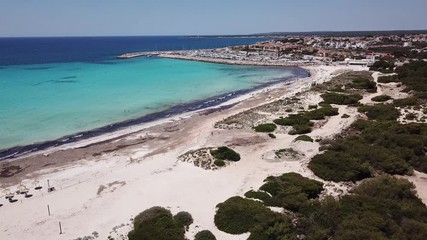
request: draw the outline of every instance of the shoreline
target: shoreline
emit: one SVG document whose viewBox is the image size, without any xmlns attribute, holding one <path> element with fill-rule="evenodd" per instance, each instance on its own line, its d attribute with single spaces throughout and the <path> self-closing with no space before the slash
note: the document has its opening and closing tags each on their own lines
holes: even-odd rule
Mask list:
<svg viewBox="0 0 427 240">
<path fill-rule="evenodd" d="M 302 61 L 256 61 L 242 60 L 230 59 L 207 57 L 199 57 L 183 55 L 181 54 L 190 50 L 185 50 L 183 51 L 161 51 L 141 52 L 127 53 L 117 56 L 116 55 L 116 59 L 123 60 L 141 57 L 151 57 L 153 56 L 161 58 L 165 58 L 181 60 L 193 61 L 210 63 L 232 65 L 255 66 L 285 67 L 297 67 L 316 66 L 316 64 Z M 210 49 L 203 49 L 206 50 L 212 50 Z"/>
<path fill-rule="evenodd" d="M 313 64 L 309 64 L 302 62 L 290 61 L 276 62 L 278 61 L 273 62 L 273 61 L 268 62 L 240 60 L 224 59 L 219 58 L 201 57 L 197 57 L 181 55 L 176 54 L 164 53 L 160 53 L 156 56 L 164 58 L 166 58 L 193 61 L 204 62 L 220 64 L 234 65 L 257 66 L 261 66 L 284 67 L 295 67 L 314 66 Z"/>
<path fill-rule="evenodd" d="M 94 138 L 116 133 L 126 128 L 137 127 L 146 124 L 165 121 L 170 118 L 174 118 L 189 114 L 191 115 L 204 110 L 219 108 L 217 111 L 219 111 L 227 105 L 231 107 L 239 102 L 231 100 L 250 95 L 256 92 L 276 85 L 285 84 L 295 79 L 306 78 L 311 76 L 310 71 L 302 67 L 288 66 L 281 66 L 289 69 L 294 75 L 289 77 L 275 79 L 248 89 L 238 90 L 207 98 L 173 106 L 165 110 L 148 114 L 134 119 L 129 119 L 103 126 L 97 128 L 68 135 L 51 140 L 43 141 L 21 146 L 16 146 L 4 149 L 0 149 L 0 162 L 7 160 L 12 160 L 38 153 L 47 150 L 51 150 L 63 146 L 88 140 L 89 141 Z M 132 133 L 126 133 L 126 135 Z"/>
<path fill-rule="evenodd" d="M 318 143 L 294 142 L 294 137 L 287 134 L 278 134 L 276 141 L 251 129 L 227 130 L 215 128 L 215 123 L 236 114 L 301 93 L 300 97 L 306 105 L 318 101 L 318 97 L 306 91 L 314 84 L 327 81 L 337 74 L 359 68 L 316 66 L 307 69 L 311 72 L 311 77 L 294 80 L 289 86 L 283 83 L 230 100 L 239 103 L 221 111 L 192 114 L 174 121 L 165 121 L 139 130 L 127 129 L 131 134 L 102 142 L 108 135 L 97 138 L 94 145 L 79 148 L 79 143 L 42 154 L 11 160 L 9 166 L 22 166 L 22 172 L 8 178 L 2 178 L 2 186 L 14 190 L 20 183 L 31 187 L 36 180 L 44 187 L 39 191 L 30 190 L 33 196 L 27 199 L 17 196 L 20 201 L 12 204 L 1 201 L 4 205 L 0 210 L 9 220 L 0 228 L 0 238 L 39 239 L 51 240 L 70 239 L 87 236 L 96 230 L 101 240 L 111 236 L 118 240 L 129 231 L 131 225 L 129 220 L 143 210 L 153 206 L 165 206 L 174 213 L 182 210 L 190 212 L 195 220 L 189 232 L 190 240 L 200 228 L 210 230 L 221 240 L 244 240 L 246 235 L 230 235 L 216 229 L 213 219 L 217 204 L 232 196 L 241 195 L 253 188 L 258 188 L 265 177 L 291 171 L 316 178 L 306 167 L 307 161 L 318 152 Z M 233 146 L 242 156 L 242 160 L 219 170 L 205 170 L 190 163 L 178 161 L 178 157 L 189 151 L 205 147 L 214 147 L 223 145 Z M 352 118 L 343 120 L 338 115 L 329 119 L 325 126 L 312 132 L 311 136 L 327 136 L 338 133 L 352 122 L 358 112 L 351 112 L 345 107 L 341 107 L 339 112 L 352 114 Z M 305 154 L 300 160 L 270 161 L 265 154 L 284 147 L 291 147 Z M 47 194 L 45 186 L 47 179 L 57 190 Z M 63 224 L 64 234 L 57 235 L 58 221 Z M 46 213 L 46 204 L 51 205 L 52 217 Z M 329 185 L 332 190 L 340 185 Z M 23 214 L 31 216 L 22 220 Z"/>
</svg>

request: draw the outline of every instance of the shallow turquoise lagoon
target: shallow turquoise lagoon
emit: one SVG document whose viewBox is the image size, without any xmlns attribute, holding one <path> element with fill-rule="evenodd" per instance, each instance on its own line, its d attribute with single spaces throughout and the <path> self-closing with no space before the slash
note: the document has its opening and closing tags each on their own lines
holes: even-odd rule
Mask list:
<svg viewBox="0 0 427 240">
<path fill-rule="evenodd" d="M 94 63 L 65 63 L 34 65 L 17 65 L 0 68 L 0 149 L 8 148 L 19 145 L 26 145 L 38 142 L 52 140 L 71 134 L 142 116 L 167 109 L 177 105 L 217 96 L 239 90 L 250 89 L 269 82 L 292 77 L 296 72 L 286 68 L 273 68 L 223 65 L 197 62 L 157 58 L 138 58 L 129 60 L 118 60 Z"/>
</svg>

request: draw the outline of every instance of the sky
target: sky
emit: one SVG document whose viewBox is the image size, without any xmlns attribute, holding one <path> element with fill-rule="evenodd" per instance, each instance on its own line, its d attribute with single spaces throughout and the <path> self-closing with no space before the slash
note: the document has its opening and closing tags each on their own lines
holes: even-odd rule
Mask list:
<svg viewBox="0 0 427 240">
<path fill-rule="evenodd" d="M 0 0 L 0 37 L 47 36 L 93 36 L 198 35 L 250 34 L 255 33 L 280 32 L 330 31 L 394 30 L 427 30 L 427 0 L 247 0 Z"/>
</svg>

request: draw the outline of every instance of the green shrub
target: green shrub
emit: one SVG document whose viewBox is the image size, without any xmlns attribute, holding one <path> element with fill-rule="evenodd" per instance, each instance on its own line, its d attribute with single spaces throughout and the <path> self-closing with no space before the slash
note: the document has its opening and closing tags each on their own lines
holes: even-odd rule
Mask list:
<svg viewBox="0 0 427 240">
<path fill-rule="evenodd" d="M 278 127 L 274 124 L 272 123 L 269 123 L 265 124 L 261 124 L 257 126 L 254 127 L 254 130 L 257 132 L 272 132 Z"/>
<path fill-rule="evenodd" d="M 134 229 L 128 235 L 129 240 L 185 240 L 184 232 L 185 233 L 184 229 L 181 224 L 175 221 L 170 211 L 161 207 L 154 207 L 144 211 L 135 217 L 134 222 Z"/>
<path fill-rule="evenodd" d="M 293 126 L 303 124 L 307 124 L 311 121 L 303 115 L 301 114 L 290 114 L 288 117 L 284 118 L 280 118 L 273 121 L 275 124 L 285 126 Z"/>
<path fill-rule="evenodd" d="M 351 116 L 347 114 L 344 114 L 340 117 L 343 118 L 349 118 Z"/>
<path fill-rule="evenodd" d="M 214 161 L 214 165 L 219 166 L 217 167 L 221 167 L 225 166 L 225 164 L 224 160 L 221 160 L 217 159 Z"/>
<path fill-rule="evenodd" d="M 306 135 L 303 135 L 299 136 L 294 140 L 295 142 L 298 141 L 302 141 L 313 142 L 314 140 L 310 137 Z"/>
<path fill-rule="evenodd" d="M 427 63 L 421 60 L 419 61 L 413 61 L 409 63 L 397 68 L 396 71 L 398 73 L 398 77 L 399 81 L 403 83 L 407 87 L 408 91 L 413 91 L 417 93 L 423 93 L 427 92 Z"/>
<path fill-rule="evenodd" d="M 334 108 L 324 107 L 325 108 L 321 108 L 315 111 L 319 111 L 321 112 L 326 116 L 334 116 L 339 115 L 339 113 L 338 108 Z"/>
<path fill-rule="evenodd" d="M 271 198 L 269 194 L 265 192 L 260 191 L 256 191 L 250 190 L 244 194 L 246 198 L 249 198 L 261 200 L 261 201 L 266 202 L 270 200 Z"/>
<path fill-rule="evenodd" d="M 301 229 L 308 239 L 338 239 L 340 240 L 349 239 L 424 239 L 427 235 L 427 209 L 416 196 L 414 192 L 414 186 L 406 180 L 396 178 L 388 176 L 381 176 L 368 181 L 361 184 L 353 190 L 353 194 L 343 196 L 339 201 L 332 198 L 332 197 L 319 201 L 302 213 L 302 217 L 299 218 Z"/>
<path fill-rule="evenodd" d="M 273 139 L 277 138 L 276 137 L 274 134 L 270 133 L 269 132 L 268 136 Z"/>
<path fill-rule="evenodd" d="M 265 184 L 260 187 L 260 189 L 266 192 L 270 193 L 271 197 L 264 200 L 265 204 L 272 206 L 283 207 L 290 210 L 297 210 L 309 204 L 309 199 L 317 198 L 321 191 L 323 191 L 323 183 L 303 177 L 299 174 L 295 173 L 287 173 L 277 177 L 269 177 L 265 180 Z"/>
<path fill-rule="evenodd" d="M 397 107 L 414 106 L 419 105 L 419 99 L 415 97 L 407 97 L 409 98 L 397 99 L 393 100 L 393 105 Z"/>
<path fill-rule="evenodd" d="M 329 104 L 324 102 L 320 102 L 319 105 L 320 107 L 325 108 L 331 108 L 333 107 Z"/>
<path fill-rule="evenodd" d="M 378 81 L 379 83 L 383 83 L 398 82 L 398 78 L 397 75 L 391 75 L 389 76 L 382 76 L 378 77 Z"/>
<path fill-rule="evenodd" d="M 182 212 L 179 212 L 173 217 L 176 222 L 185 227 L 189 227 L 193 222 L 193 219 L 190 213 L 184 211 L 180 211 Z"/>
<path fill-rule="evenodd" d="M 354 79 L 353 78 L 352 82 L 346 85 L 347 88 L 359 89 L 363 89 L 368 91 L 369 92 L 376 92 L 377 90 L 376 84 L 375 82 L 371 80 L 366 78 L 359 77 Z"/>
<path fill-rule="evenodd" d="M 220 147 L 215 150 L 211 150 L 210 152 L 213 157 L 219 160 L 240 161 L 240 154 L 229 148 L 224 146 L 223 146 L 221 147 Z"/>
<path fill-rule="evenodd" d="M 387 105 L 377 104 L 379 105 L 369 106 L 362 106 L 358 108 L 358 112 L 365 113 L 366 115 L 369 119 L 378 120 L 396 120 L 400 115 L 399 111 L 392 105 Z"/>
<path fill-rule="evenodd" d="M 195 236 L 194 240 L 216 240 L 216 237 L 208 230 L 203 230 L 199 232 L 195 235 Z"/>
<path fill-rule="evenodd" d="M 413 113 L 409 113 L 405 115 L 405 119 L 408 120 L 413 120 L 417 118 L 418 117 L 417 114 Z"/>
<path fill-rule="evenodd" d="M 352 181 L 354 182 L 371 176 L 369 165 L 348 154 L 343 152 L 328 151 L 324 153 L 314 156 L 310 162 L 308 166 L 316 175 L 325 180 L 338 182 L 341 181 Z"/>
<path fill-rule="evenodd" d="M 310 105 L 309 104 L 308 109 L 317 109 L 318 107 L 318 105 Z"/>
<path fill-rule="evenodd" d="M 389 100 L 392 99 L 390 96 L 386 95 L 380 95 L 375 97 L 374 97 L 370 100 L 377 102 L 384 102 Z"/>
<path fill-rule="evenodd" d="M 232 197 L 224 202 L 217 205 L 217 211 L 215 215 L 214 221 L 216 226 L 220 230 L 230 234 L 241 234 L 245 233 L 249 231 L 258 224 L 260 220 L 264 219 L 270 214 L 270 210 L 266 209 L 261 202 L 251 200 L 238 197 Z"/>
<path fill-rule="evenodd" d="M 242 197 L 233 197 L 218 205 L 218 209 L 215 215 L 215 225 L 222 231 L 232 234 L 240 234 L 250 232 L 248 240 L 283 239 L 295 239 L 297 235 L 293 230 L 291 219 L 283 214 L 273 212 L 267 208 L 260 202 L 241 198 Z"/>
<path fill-rule="evenodd" d="M 288 108 L 284 111 L 288 113 L 290 112 L 293 112 L 293 109 L 289 108 Z"/>
<path fill-rule="evenodd" d="M 346 105 L 355 104 L 364 97 L 360 96 L 362 95 L 356 94 L 350 95 L 335 93 L 328 92 L 321 95 L 325 103 L 330 104 Z"/>
<path fill-rule="evenodd" d="M 294 125 L 292 130 L 288 133 L 291 135 L 302 134 L 306 134 L 311 132 L 312 131 L 311 126 L 303 124 L 299 125 Z"/>
</svg>

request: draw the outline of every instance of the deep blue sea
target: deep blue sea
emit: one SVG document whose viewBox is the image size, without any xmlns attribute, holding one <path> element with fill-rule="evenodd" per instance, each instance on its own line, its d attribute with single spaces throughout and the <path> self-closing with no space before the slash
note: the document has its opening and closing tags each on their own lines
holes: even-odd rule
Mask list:
<svg viewBox="0 0 427 240">
<path fill-rule="evenodd" d="M 124 53 L 144 51 L 212 48 L 254 43 L 265 39 L 256 38 L 184 37 L 77 37 L 75 38 L 0 38 L 0 150 L 0 159 L 15 157 L 25 152 L 30 152 L 84 139 L 132 125 L 146 122 L 185 112 L 196 110 L 219 104 L 231 98 L 247 92 L 295 77 L 304 77 L 309 74 L 301 68 L 235 66 L 158 58 L 148 58 L 144 57 L 124 60 L 119 60 L 115 57 Z"/>
</svg>

